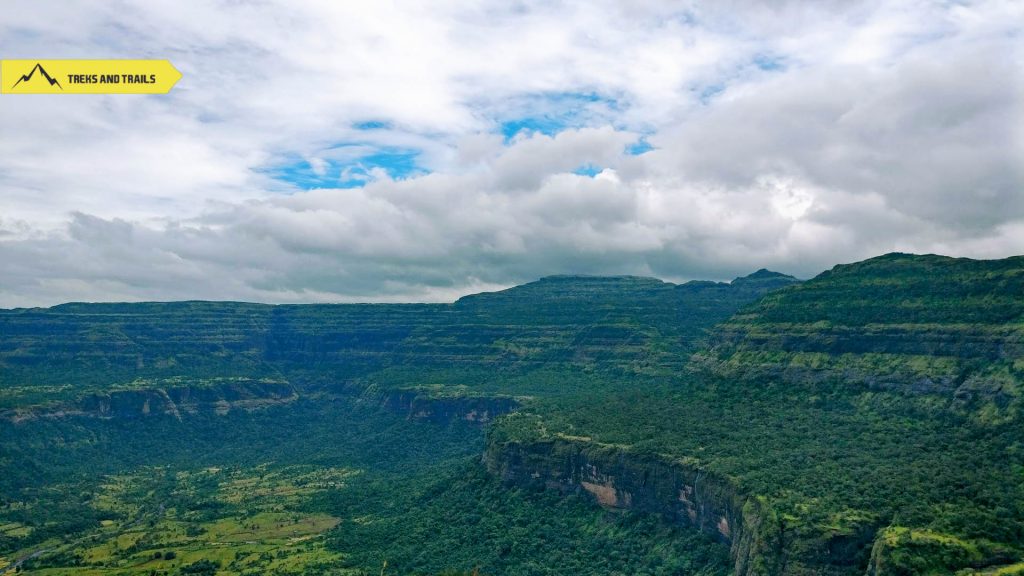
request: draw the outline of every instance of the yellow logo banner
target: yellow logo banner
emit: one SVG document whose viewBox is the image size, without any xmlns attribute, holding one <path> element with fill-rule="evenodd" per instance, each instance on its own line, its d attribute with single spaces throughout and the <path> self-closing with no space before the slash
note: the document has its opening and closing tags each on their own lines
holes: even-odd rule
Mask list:
<svg viewBox="0 0 1024 576">
<path fill-rule="evenodd" d="M 0 65 L 0 93 L 9 94 L 166 94 L 182 76 L 168 60 L 1 60 Z"/>
</svg>

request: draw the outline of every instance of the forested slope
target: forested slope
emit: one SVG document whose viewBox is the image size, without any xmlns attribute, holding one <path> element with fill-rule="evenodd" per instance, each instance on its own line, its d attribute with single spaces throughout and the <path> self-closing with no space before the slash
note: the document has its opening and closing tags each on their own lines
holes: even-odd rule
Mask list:
<svg viewBox="0 0 1024 576">
<path fill-rule="evenodd" d="M 560 276 L 443 305 L 323 305 L 275 306 L 236 303 L 70 304 L 48 309 L 0 311 L 0 408 L 3 553 L 15 556 L 44 545 L 56 547 L 36 561 L 88 563 L 101 572 L 144 566 L 139 555 L 167 549 L 182 517 L 147 511 L 140 516 L 155 526 L 133 551 L 83 552 L 79 546 L 53 544 L 63 533 L 95 538 L 101 519 L 134 534 L 139 524 L 95 505 L 118 473 L 139 490 L 139 471 L 168 468 L 185 474 L 174 489 L 198 495 L 178 502 L 175 515 L 208 509 L 206 529 L 253 514 L 228 488 L 267 467 L 281 482 L 308 486 L 308 470 L 346 470 L 342 486 L 305 493 L 294 512 L 322 531 L 295 536 L 321 543 L 291 556 L 277 547 L 217 561 L 225 573 L 318 566 L 377 573 L 385 559 L 396 573 L 460 570 L 499 574 L 607 573 L 784 575 L 1015 573 L 1024 570 L 1024 421 L 1019 410 L 1024 361 L 1024 258 L 987 261 L 893 254 L 832 269 L 804 283 L 765 270 L 729 283 L 695 282 L 677 285 L 646 278 Z M 196 467 L 231 469 L 231 482 L 196 476 Z M 202 534 L 174 545 L 204 551 Z M 58 523 L 40 512 L 43 508 L 64 514 Z M 156 567 L 172 572 L 186 567 L 164 561 Z"/>
<path fill-rule="evenodd" d="M 1024 428 L 1020 412 L 1024 299 L 1024 259 L 985 261 L 895 254 L 833 269 L 812 280 L 773 293 L 721 324 L 681 377 L 667 381 L 659 394 L 640 390 L 544 412 L 526 410 L 510 417 L 491 432 L 491 467 L 517 483 L 541 482 L 567 492 L 582 487 L 615 506 L 647 509 L 698 527 L 730 543 L 738 574 L 948 574 L 960 570 L 1008 567 L 1021 559 L 1024 536 Z M 642 473 L 659 466 L 666 485 L 653 484 Z M 700 483 L 717 485 L 711 493 L 702 493 Z M 584 468 L 565 467 L 567 462 L 584 463 Z"/>
</svg>

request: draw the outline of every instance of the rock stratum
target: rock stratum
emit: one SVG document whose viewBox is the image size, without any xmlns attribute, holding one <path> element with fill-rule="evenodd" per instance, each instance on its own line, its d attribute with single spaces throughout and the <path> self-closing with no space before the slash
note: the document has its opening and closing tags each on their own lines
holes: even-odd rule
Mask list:
<svg viewBox="0 0 1024 576">
<path fill-rule="evenodd" d="M 729 546 L 737 575 L 785 573 L 785 535 L 781 525 L 757 498 L 746 498 L 729 479 L 710 473 L 688 463 L 647 455 L 634 454 L 616 447 L 569 439 L 558 439 L 524 444 L 490 442 L 483 458 L 488 470 L 506 484 L 529 488 L 536 487 L 580 495 L 585 494 L 606 508 L 656 514 L 668 522 L 694 528 Z"/>
</svg>

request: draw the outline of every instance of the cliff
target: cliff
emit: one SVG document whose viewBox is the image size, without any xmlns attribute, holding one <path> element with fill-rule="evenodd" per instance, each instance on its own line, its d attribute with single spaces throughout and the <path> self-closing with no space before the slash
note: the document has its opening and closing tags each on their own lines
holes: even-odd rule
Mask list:
<svg viewBox="0 0 1024 576">
<path fill-rule="evenodd" d="M 504 483 L 525 487 L 542 487 L 566 493 L 586 494 L 606 508 L 657 514 L 667 521 L 697 529 L 729 547 L 737 576 L 779 574 L 785 571 L 784 531 L 782 526 L 757 499 L 743 495 L 730 480 L 685 463 L 650 454 L 637 454 L 621 448 L 576 440 L 553 439 L 530 443 L 490 441 L 483 457 L 487 469 Z"/>
<path fill-rule="evenodd" d="M 441 424 L 445 424 L 455 421 L 469 422 L 482 427 L 500 416 L 516 410 L 520 405 L 519 399 L 506 396 L 469 396 L 447 395 L 441 396 L 417 389 L 399 389 L 388 391 L 382 394 L 379 403 L 385 410 L 405 416 L 411 420 L 421 420 Z"/>
<path fill-rule="evenodd" d="M 0 417 L 17 422 L 39 418 L 69 417 L 122 418 L 133 419 L 160 416 L 172 416 L 180 420 L 183 415 L 193 414 L 203 411 L 222 415 L 236 409 L 252 410 L 293 401 L 298 397 L 294 388 L 286 382 L 264 381 L 245 379 L 233 379 L 226 382 L 191 384 L 176 381 L 169 386 L 155 387 L 144 387 L 89 394 L 74 401 L 52 403 L 0 412 Z"/>
<path fill-rule="evenodd" d="M 1019 481 L 1024 459 L 1020 444 L 1024 429 L 1020 411 L 1024 361 L 1021 326 L 1024 313 L 1024 258 L 988 261 L 896 254 L 838 267 L 811 280 L 774 291 L 718 326 L 679 377 L 643 390 L 623 379 L 622 392 L 575 400 L 572 408 L 539 410 L 500 422 L 491 433 L 486 460 L 489 469 L 507 482 L 586 495 L 608 507 L 656 513 L 676 524 L 694 526 L 729 545 L 739 574 L 870 574 L 874 576 L 992 572 L 1022 560 L 1024 486 Z M 699 499 L 695 518 L 679 494 L 691 491 Z M 700 495 L 698 477 L 716 489 Z"/>
</svg>

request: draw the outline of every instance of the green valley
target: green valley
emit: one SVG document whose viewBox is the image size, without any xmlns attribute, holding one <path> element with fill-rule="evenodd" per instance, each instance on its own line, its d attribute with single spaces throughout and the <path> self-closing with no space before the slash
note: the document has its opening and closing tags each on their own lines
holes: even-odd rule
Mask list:
<svg viewBox="0 0 1024 576">
<path fill-rule="evenodd" d="M 987 261 L 893 254 L 831 270 L 805 282 L 764 270 L 733 281 L 672 284 L 649 278 L 559 276 L 446 304 L 282 305 L 207 302 L 80 304 L 0 311 L 0 568 L 43 574 L 509 574 L 890 575 L 1019 573 L 1024 561 L 1024 417 L 1020 414 L 1024 361 L 1024 258 Z"/>
</svg>

